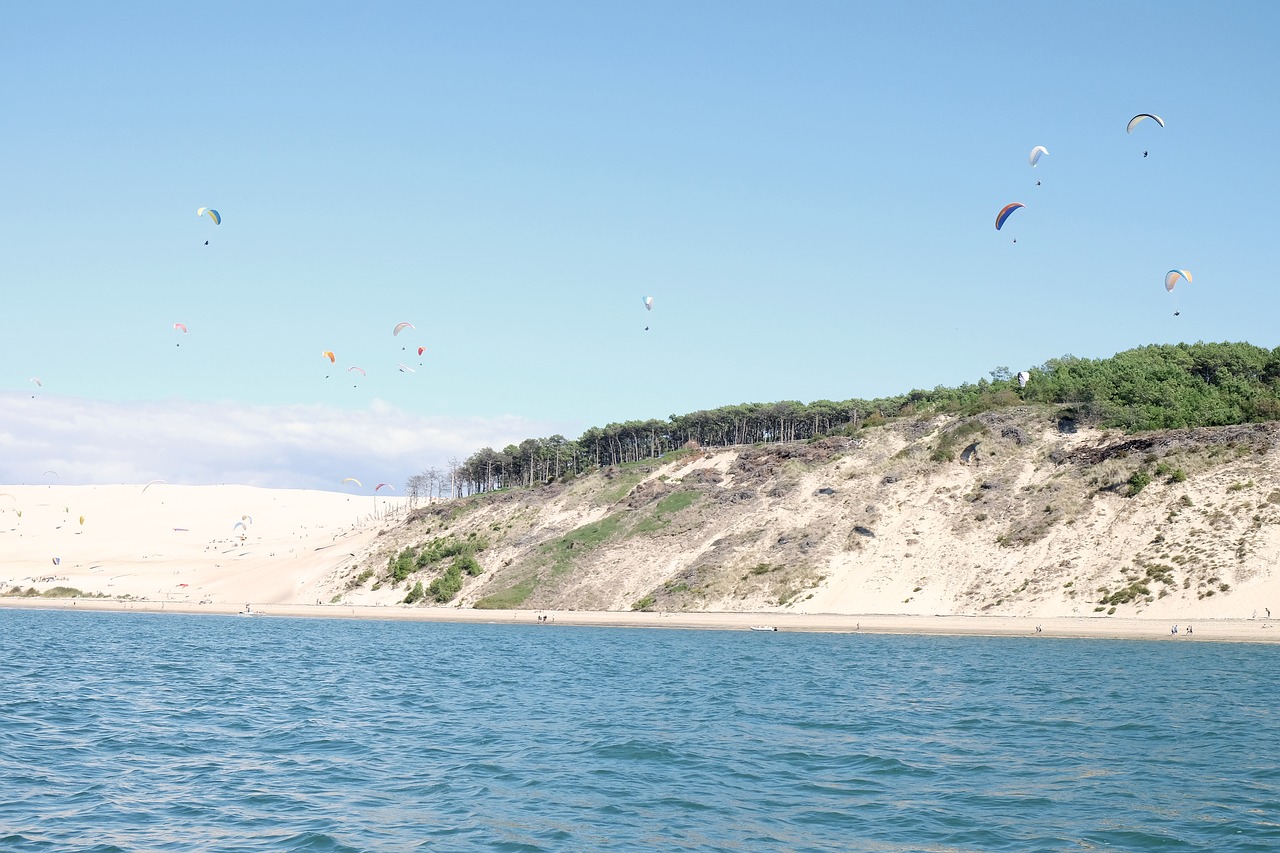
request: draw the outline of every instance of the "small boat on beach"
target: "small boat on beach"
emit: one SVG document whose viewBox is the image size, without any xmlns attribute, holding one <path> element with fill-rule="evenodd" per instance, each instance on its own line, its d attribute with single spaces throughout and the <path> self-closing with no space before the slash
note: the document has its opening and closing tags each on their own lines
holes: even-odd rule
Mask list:
<svg viewBox="0 0 1280 853">
<path fill-rule="evenodd" d="M 771 632 L 776 632 L 777 628 L 773 626 L 751 626 L 750 631 Z"/>
</svg>

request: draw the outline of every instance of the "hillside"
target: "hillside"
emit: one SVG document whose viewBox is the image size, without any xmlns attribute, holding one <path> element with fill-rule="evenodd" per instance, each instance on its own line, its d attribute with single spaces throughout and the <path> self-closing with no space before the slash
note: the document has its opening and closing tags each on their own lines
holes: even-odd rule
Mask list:
<svg viewBox="0 0 1280 853">
<path fill-rule="evenodd" d="M 614 466 L 542 487 L 501 491 L 419 507 L 380 534 L 373 545 L 323 581 L 336 602 L 391 605 L 422 594 L 418 606 L 507 607 L 540 610 L 773 611 L 852 613 L 1242 617 L 1280 602 L 1280 583 L 1272 569 L 1280 553 L 1280 479 L 1276 463 L 1280 424 L 1270 423 L 1125 434 L 1056 421 L 1056 409 L 1026 406 L 965 417 L 943 415 L 864 428 L 851 438 L 676 451 L 654 460 Z"/>
</svg>

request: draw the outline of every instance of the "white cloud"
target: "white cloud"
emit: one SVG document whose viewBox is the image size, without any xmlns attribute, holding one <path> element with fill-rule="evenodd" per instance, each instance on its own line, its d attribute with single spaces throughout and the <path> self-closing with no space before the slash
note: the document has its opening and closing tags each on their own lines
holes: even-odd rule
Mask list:
<svg viewBox="0 0 1280 853">
<path fill-rule="evenodd" d="M 82 484 L 143 483 L 160 477 L 171 483 L 198 484 L 232 483 L 271 487 L 338 489 L 343 477 L 354 476 L 366 484 L 388 481 L 399 491 L 407 477 L 431 467 L 445 468 L 451 456 L 462 460 L 485 445 L 500 448 L 527 438 L 569 432 L 564 424 L 541 423 L 511 415 L 492 418 L 426 417 L 408 414 L 382 401 L 374 401 L 366 411 L 352 411 L 313 405 L 267 406 L 179 401 L 124 403 L 42 395 L 0 394 L 0 484 L 41 483 Z"/>
</svg>

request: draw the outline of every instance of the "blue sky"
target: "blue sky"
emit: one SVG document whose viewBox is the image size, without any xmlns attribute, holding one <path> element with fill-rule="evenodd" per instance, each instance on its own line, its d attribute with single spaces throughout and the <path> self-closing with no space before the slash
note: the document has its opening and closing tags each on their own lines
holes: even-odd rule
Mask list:
<svg viewBox="0 0 1280 853">
<path fill-rule="evenodd" d="M 872 397 L 978 379 L 1002 364 L 1018 370 L 1067 353 L 1094 357 L 1149 343 L 1225 339 L 1275 347 L 1274 205 L 1278 6 L 1260 3 L 641 3 L 140 3 L 7 5 L 0 17 L 0 79 L 6 80 L 0 149 L 0 482 L 31 482 L 55 463 L 64 482 L 220 481 L 329 488 L 351 474 L 392 481 L 486 445 L 741 402 Z M 1166 294 L 1162 277 L 1168 268 L 1190 269 L 1195 282 Z M 997 233 L 994 214 L 1010 200 L 1027 204 Z M 1128 118 L 1151 111 L 1167 121 L 1124 133 Z M 348 436 L 365 454 L 326 449 L 334 436 Z M 220 210 L 222 225 L 195 216 L 201 205 Z M 1050 151 L 1034 170 L 1026 159 L 1035 144 Z"/>
</svg>

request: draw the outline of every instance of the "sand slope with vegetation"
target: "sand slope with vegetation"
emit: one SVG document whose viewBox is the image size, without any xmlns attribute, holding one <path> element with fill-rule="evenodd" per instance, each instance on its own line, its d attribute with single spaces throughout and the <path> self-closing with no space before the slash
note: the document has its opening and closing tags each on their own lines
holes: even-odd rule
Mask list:
<svg viewBox="0 0 1280 853">
<path fill-rule="evenodd" d="M 378 535 L 366 552 L 325 579 L 326 594 L 343 603 L 551 610 L 617 610 L 1045 616 L 1145 616 L 1155 618 L 1247 618 L 1280 601 L 1280 581 L 1273 569 L 1280 554 L 1280 477 L 1277 473 L 1277 423 L 1131 433 L 1083 427 L 1049 407 L 1023 406 L 973 415 L 901 419 L 844 437 L 707 450 L 690 447 L 653 460 L 610 467 L 545 487 L 494 492 L 412 509 Z"/>
</svg>

